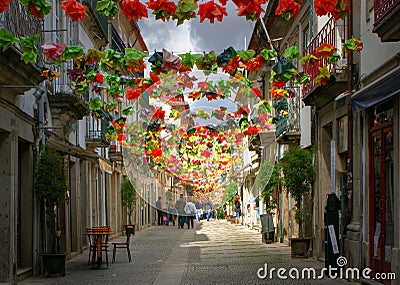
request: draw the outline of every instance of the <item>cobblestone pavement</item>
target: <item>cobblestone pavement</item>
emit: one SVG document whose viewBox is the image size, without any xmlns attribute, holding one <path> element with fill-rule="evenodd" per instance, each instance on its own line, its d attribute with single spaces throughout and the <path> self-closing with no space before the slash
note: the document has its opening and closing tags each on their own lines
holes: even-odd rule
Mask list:
<svg viewBox="0 0 400 285">
<path fill-rule="evenodd" d="M 291 259 L 290 254 L 290 248 L 280 243 L 265 244 L 261 242 L 261 235 L 255 231 L 240 225 L 231 224 L 224 220 L 211 220 L 197 223 L 194 229 L 181 229 L 169 226 L 156 226 L 137 232 L 131 241 L 132 262 L 128 262 L 126 250 L 118 250 L 115 264 L 111 263 L 112 251 L 109 255 L 110 264 L 108 269 L 92 270 L 87 264 L 88 252 L 86 251 L 66 263 L 66 277 L 55 277 L 37 276 L 26 279 L 17 284 L 140 284 L 171 285 L 236 284 L 352 284 L 343 280 L 294 280 L 289 278 L 285 280 L 273 279 L 261 279 L 257 277 L 257 270 L 267 264 L 269 269 L 283 267 L 287 269 L 311 267 L 316 268 L 317 274 L 324 264 L 311 259 Z M 123 236 L 116 240 L 124 240 Z"/>
</svg>

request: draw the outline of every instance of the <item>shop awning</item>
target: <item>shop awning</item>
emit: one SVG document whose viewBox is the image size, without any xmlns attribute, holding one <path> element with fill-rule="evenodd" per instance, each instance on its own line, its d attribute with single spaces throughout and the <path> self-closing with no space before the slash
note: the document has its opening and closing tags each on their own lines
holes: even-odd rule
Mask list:
<svg viewBox="0 0 400 285">
<path fill-rule="evenodd" d="M 109 174 L 112 174 L 113 172 L 113 168 L 111 164 L 105 160 L 101 158 L 98 159 L 98 160 L 101 171 L 102 170 Z"/>
<path fill-rule="evenodd" d="M 393 97 L 400 94 L 400 67 L 397 67 L 380 78 L 376 80 L 364 88 L 358 91 L 352 95 L 353 108 L 353 112 L 357 112 L 360 110 L 366 109 Z"/>
</svg>

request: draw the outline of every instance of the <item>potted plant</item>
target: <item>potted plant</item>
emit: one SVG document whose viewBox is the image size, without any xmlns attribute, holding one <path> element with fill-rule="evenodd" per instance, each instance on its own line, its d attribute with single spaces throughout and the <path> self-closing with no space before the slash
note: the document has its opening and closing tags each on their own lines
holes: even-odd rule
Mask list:
<svg viewBox="0 0 400 285">
<path fill-rule="evenodd" d="M 275 194 L 280 181 L 278 174 L 278 169 L 276 164 L 273 164 L 268 161 L 264 161 L 261 165 L 256 179 L 256 183 L 258 187 L 260 195 L 260 198 L 262 198 L 265 204 L 266 213 L 260 215 L 262 227 L 262 241 L 268 243 L 273 241 L 275 237 L 275 229 L 273 223 L 273 218 L 271 212 L 275 209 L 276 205 L 276 199 Z"/>
<path fill-rule="evenodd" d="M 59 206 L 64 200 L 68 189 L 67 184 L 67 177 L 65 174 L 63 159 L 61 155 L 48 147 L 45 147 L 41 152 L 38 166 L 36 174 L 34 187 L 39 199 L 40 199 L 41 215 L 43 223 L 43 230 L 42 234 L 45 242 L 44 247 L 44 253 L 42 253 L 43 261 L 47 275 L 55 274 L 58 273 L 63 276 L 65 275 L 65 261 L 66 253 L 60 253 L 60 239 L 62 232 L 58 226 L 58 218 Z"/>
<path fill-rule="evenodd" d="M 284 153 L 282 161 L 282 169 L 284 175 L 282 181 L 285 187 L 295 201 L 296 212 L 295 217 L 299 225 L 299 238 L 291 238 L 292 257 L 297 256 L 301 256 L 306 257 L 312 238 L 304 237 L 303 232 L 303 225 L 304 219 L 308 218 L 310 214 L 305 210 L 302 202 L 303 196 L 309 193 L 315 176 L 315 168 L 313 164 L 313 155 L 311 151 L 300 147 L 301 146 L 290 146 L 288 151 Z"/>
<path fill-rule="evenodd" d="M 135 235 L 135 226 L 132 222 L 132 216 L 134 212 L 136 205 L 136 190 L 132 184 L 130 180 L 127 180 L 122 184 L 121 189 L 121 193 L 122 207 L 126 207 L 128 216 L 128 225 L 125 225 L 125 229 L 127 232 L 129 228 L 129 234 Z"/>
</svg>

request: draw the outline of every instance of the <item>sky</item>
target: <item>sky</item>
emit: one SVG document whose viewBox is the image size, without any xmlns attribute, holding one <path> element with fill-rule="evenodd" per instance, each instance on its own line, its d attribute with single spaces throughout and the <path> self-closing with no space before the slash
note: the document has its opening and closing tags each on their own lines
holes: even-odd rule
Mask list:
<svg viewBox="0 0 400 285">
<path fill-rule="evenodd" d="M 237 50 L 242 50 L 246 49 L 245 42 L 245 37 L 247 46 L 253 30 L 255 22 L 246 20 L 245 17 L 241 17 L 237 16 L 237 7 L 232 1 L 228 1 L 226 8 L 229 16 L 224 16 L 221 23 L 215 19 L 214 24 L 210 24 L 208 19 L 205 19 L 203 23 L 199 23 L 199 17 L 186 21 L 180 26 L 176 25 L 176 20 L 167 22 L 156 20 L 149 9 L 149 18 L 139 20 L 138 24 L 141 30 L 141 34 L 148 48 L 150 55 L 155 49 L 160 52 L 164 48 L 177 54 L 189 52 L 196 53 L 214 51 L 218 54 L 223 52 L 227 48 L 231 46 Z M 201 4 L 202 0 L 197 3 Z"/>
</svg>

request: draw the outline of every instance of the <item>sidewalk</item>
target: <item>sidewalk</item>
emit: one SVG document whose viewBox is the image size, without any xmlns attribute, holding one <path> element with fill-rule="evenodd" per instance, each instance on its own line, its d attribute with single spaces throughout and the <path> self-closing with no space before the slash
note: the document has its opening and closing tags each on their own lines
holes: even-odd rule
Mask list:
<svg viewBox="0 0 400 285">
<path fill-rule="evenodd" d="M 269 271 L 271 267 L 277 268 L 281 267 L 289 269 L 295 267 L 300 269 L 306 267 L 316 268 L 317 272 L 325 265 L 312 259 L 291 259 L 289 246 L 278 243 L 266 244 L 261 242 L 261 235 L 243 226 L 230 224 L 224 220 L 211 220 L 197 223 L 194 229 L 181 229 L 169 226 L 156 226 L 139 231 L 131 240 L 131 246 L 132 262 L 128 263 L 126 251 L 122 250 L 117 251 L 116 262 L 111 264 L 112 248 L 110 247 L 109 259 L 110 263 L 108 269 L 92 270 L 87 264 L 88 255 L 87 251 L 68 261 L 66 265 L 66 277 L 57 277 L 35 276 L 24 280 L 17 284 L 147 284 L 163 285 L 192 284 L 304 284 L 352 284 L 342 280 L 291 280 L 267 279 L 263 280 L 257 277 L 257 271 L 267 263 Z M 124 236 L 115 240 L 124 240 Z"/>
</svg>

